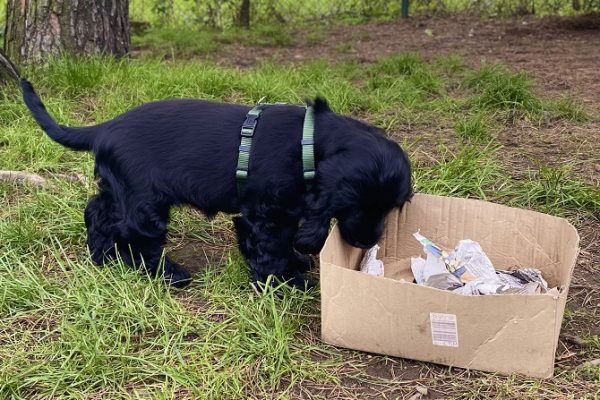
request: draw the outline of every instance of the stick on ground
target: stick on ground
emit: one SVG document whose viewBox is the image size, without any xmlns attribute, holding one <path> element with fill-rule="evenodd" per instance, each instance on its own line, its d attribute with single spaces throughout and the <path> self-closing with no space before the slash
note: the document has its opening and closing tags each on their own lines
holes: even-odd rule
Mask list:
<svg viewBox="0 0 600 400">
<path fill-rule="evenodd" d="M 32 173 L 25 172 L 19 171 L 14 171 L 0 170 L 0 182 L 13 182 L 23 184 L 28 183 L 42 188 L 46 186 L 46 180 L 39 175 Z"/>
</svg>

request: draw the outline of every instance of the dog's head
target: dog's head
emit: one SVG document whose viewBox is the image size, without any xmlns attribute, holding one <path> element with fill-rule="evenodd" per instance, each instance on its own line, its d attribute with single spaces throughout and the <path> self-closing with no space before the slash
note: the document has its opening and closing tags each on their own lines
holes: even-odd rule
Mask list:
<svg viewBox="0 0 600 400">
<path fill-rule="evenodd" d="M 353 246 L 361 248 L 370 248 L 380 240 L 383 233 L 385 218 L 392 209 L 401 206 L 412 197 L 411 172 L 407 156 L 398 144 L 386 138 L 377 128 L 350 118 L 336 116 L 338 126 L 336 134 L 332 135 L 332 140 L 323 142 L 325 156 L 318 166 L 317 190 L 314 195 L 308 197 L 308 205 L 312 213 L 304 222 L 296 238 L 296 248 L 302 252 L 315 253 L 322 247 L 327 236 L 330 218 L 336 218 L 341 234 L 345 241 Z M 320 134 L 327 135 L 327 131 Z"/>
<path fill-rule="evenodd" d="M 410 166 L 406 155 L 398 144 L 381 136 L 372 141 L 364 144 L 364 148 L 354 156 L 349 157 L 341 166 L 340 177 L 337 183 L 335 193 L 332 194 L 332 216 L 337 219 L 340 232 L 345 241 L 353 246 L 366 249 L 372 247 L 380 240 L 383 233 L 385 218 L 392 209 L 403 206 L 405 202 L 409 200 L 412 194 Z"/>
</svg>

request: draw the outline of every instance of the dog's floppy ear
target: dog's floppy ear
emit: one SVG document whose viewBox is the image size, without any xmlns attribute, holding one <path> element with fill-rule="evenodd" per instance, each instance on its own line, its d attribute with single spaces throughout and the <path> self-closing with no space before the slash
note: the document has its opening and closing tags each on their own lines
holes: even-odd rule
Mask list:
<svg viewBox="0 0 600 400">
<path fill-rule="evenodd" d="M 328 112 L 332 111 L 331 110 L 327 100 L 321 97 L 316 97 L 313 103 L 313 108 L 315 111 L 315 113 Z"/>
<path fill-rule="evenodd" d="M 314 100 L 314 101 L 305 97 L 305 101 L 308 106 L 312 106 L 313 110 L 317 113 L 330 112 L 332 111 L 327 101 L 323 98 L 319 96 L 317 96 Z"/>
<path fill-rule="evenodd" d="M 312 193 L 307 196 L 306 203 L 306 213 L 296 234 L 294 241 L 294 245 L 295 249 L 304 254 L 315 254 L 319 252 L 323 246 L 327 237 L 329 231 L 330 221 L 332 217 L 329 207 L 330 199 L 324 194 L 319 195 Z"/>
</svg>

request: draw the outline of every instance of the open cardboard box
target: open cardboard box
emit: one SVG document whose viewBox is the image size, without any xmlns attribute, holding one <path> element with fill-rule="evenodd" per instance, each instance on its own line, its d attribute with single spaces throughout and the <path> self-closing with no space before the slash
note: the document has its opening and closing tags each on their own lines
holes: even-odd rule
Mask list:
<svg viewBox="0 0 600 400">
<path fill-rule="evenodd" d="M 537 378 L 547 378 L 553 375 L 554 361 L 568 290 L 579 249 L 579 235 L 573 226 L 563 219 L 535 212 L 503 206 L 482 201 L 417 194 L 401 211 L 395 210 L 389 215 L 378 258 L 383 259 L 386 268 L 384 277 L 376 277 L 359 271 L 358 267 L 364 251 L 350 246 L 343 241 L 337 227 L 332 230 L 320 255 L 320 277 L 322 304 L 322 339 L 329 344 L 369 352 L 431 362 L 450 366 L 509 374 L 518 373 Z M 516 266 L 539 268 L 551 287 L 559 287 L 559 294 L 467 296 L 414 284 L 410 266 L 410 257 L 423 254 L 422 246 L 411 235 L 420 229 L 421 233 L 443 248 L 452 249 L 461 238 L 478 241 L 497 269 L 505 269 Z"/>
</svg>

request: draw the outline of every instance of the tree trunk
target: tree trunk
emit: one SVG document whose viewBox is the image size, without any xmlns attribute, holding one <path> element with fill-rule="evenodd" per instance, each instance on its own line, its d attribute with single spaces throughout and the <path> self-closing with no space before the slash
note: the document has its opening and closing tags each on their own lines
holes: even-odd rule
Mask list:
<svg viewBox="0 0 600 400">
<path fill-rule="evenodd" d="M 242 2 L 239 10 L 238 19 L 238 25 L 241 27 L 248 29 L 250 26 L 250 0 L 242 0 Z"/>
<path fill-rule="evenodd" d="M 61 53 L 80 55 L 105 53 L 120 56 L 126 55 L 130 47 L 128 12 L 128 0 L 8 0 L 4 48 L 8 56 L 19 63 L 28 60 L 38 60 Z"/>
</svg>

